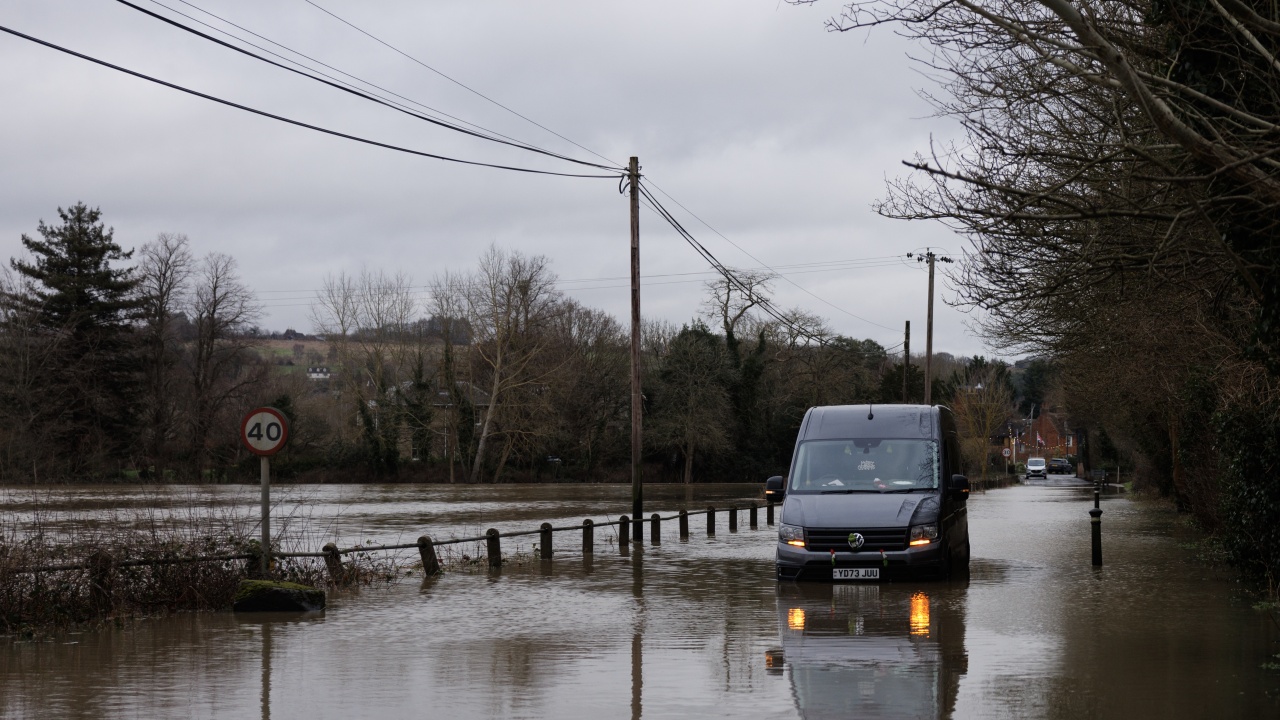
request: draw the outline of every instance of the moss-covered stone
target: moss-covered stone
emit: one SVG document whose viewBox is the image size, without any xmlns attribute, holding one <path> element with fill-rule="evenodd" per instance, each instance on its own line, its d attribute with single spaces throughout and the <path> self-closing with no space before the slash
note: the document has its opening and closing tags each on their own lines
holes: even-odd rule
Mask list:
<svg viewBox="0 0 1280 720">
<path fill-rule="evenodd" d="M 294 583 L 259 580 L 242 580 L 233 600 L 233 611 L 238 612 L 306 612 L 324 610 L 326 603 L 325 591 L 311 587 Z"/>
</svg>

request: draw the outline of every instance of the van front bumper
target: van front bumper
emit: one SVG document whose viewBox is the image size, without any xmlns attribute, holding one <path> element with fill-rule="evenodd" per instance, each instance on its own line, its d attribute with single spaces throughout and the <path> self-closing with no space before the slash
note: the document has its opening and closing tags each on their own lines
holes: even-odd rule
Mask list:
<svg viewBox="0 0 1280 720">
<path fill-rule="evenodd" d="M 778 542 L 776 554 L 776 572 L 778 580 L 833 581 L 833 568 L 879 568 L 880 581 L 928 576 L 939 576 L 946 570 L 944 543 L 934 542 L 924 546 L 910 547 L 902 551 L 840 552 L 833 553 L 827 552 L 813 552 Z"/>
</svg>

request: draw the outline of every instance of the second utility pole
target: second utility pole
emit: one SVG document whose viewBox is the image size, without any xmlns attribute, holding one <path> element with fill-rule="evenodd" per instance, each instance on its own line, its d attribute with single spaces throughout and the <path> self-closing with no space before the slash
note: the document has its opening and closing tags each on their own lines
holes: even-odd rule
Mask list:
<svg viewBox="0 0 1280 720">
<path fill-rule="evenodd" d="M 909 378 L 910 356 L 910 321 L 905 321 L 904 343 L 903 380 L 903 404 L 909 403 Z"/>
<path fill-rule="evenodd" d="M 640 356 L 640 266 L 639 243 L 639 169 L 638 158 L 633 156 L 629 161 L 628 175 L 630 194 L 631 338 L 631 449 L 632 471 L 632 535 L 639 544 L 643 538 L 642 439 L 642 402 Z"/>
<path fill-rule="evenodd" d="M 924 405 L 931 405 L 931 378 L 932 344 L 934 293 L 934 272 L 936 255 L 930 250 L 926 255 L 928 266 L 928 302 L 926 332 L 926 352 L 924 386 Z"/>
</svg>

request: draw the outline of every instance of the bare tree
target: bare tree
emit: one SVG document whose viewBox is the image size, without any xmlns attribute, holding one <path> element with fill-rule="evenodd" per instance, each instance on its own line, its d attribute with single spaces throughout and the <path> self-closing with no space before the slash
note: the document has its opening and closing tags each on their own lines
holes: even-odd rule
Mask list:
<svg viewBox="0 0 1280 720">
<path fill-rule="evenodd" d="M 703 304 L 704 316 L 713 322 L 720 324 L 727 336 L 747 336 L 755 334 L 759 328 L 760 322 L 749 313 L 752 309 L 769 301 L 776 274 L 766 271 L 744 270 L 732 270 L 736 282 L 723 277 L 706 283 L 707 296 Z"/>
<path fill-rule="evenodd" d="M 892 23 L 933 49 L 921 62 L 942 88 L 929 96 L 940 113 L 960 120 L 968 136 L 960 147 L 937 149 L 908 163 L 915 177 L 896 183 L 881 211 L 891 217 L 940 219 L 972 237 L 975 246 L 956 278 L 961 301 L 987 310 L 987 337 L 1005 346 L 1036 350 L 1066 347 L 1108 320 L 1089 311 L 1122 297 L 1127 286 L 1142 278 L 1194 285 L 1205 297 L 1233 295 L 1218 324 L 1233 332 L 1242 316 L 1250 332 L 1236 341 L 1265 358 L 1274 375 L 1280 368 L 1280 135 L 1280 26 L 1271 7 L 1240 0 L 1209 0 L 1204 6 L 1127 0 L 1103 3 L 1097 0 L 877 0 L 850 4 L 828 26 L 835 31 Z"/>
<path fill-rule="evenodd" d="M 411 278 L 405 273 L 392 274 L 362 270 L 358 277 L 341 273 L 327 277 L 312 307 L 312 319 L 316 328 L 337 351 L 344 394 L 355 416 L 355 423 L 375 472 L 394 472 L 398 466 L 402 430 L 406 428 L 406 409 L 411 402 L 417 408 L 424 360 L 423 337 L 415 323 L 418 309 Z M 422 408 L 413 416 L 421 422 Z"/>
<path fill-rule="evenodd" d="M 503 251 L 492 245 L 481 257 L 479 269 L 466 286 L 466 300 L 474 338 L 472 352 L 488 375 L 488 404 L 482 417 L 471 474 L 471 482 L 478 482 L 483 471 L 489 441 L 497 429 L 499 411 L 507 396 L 520 388 L 545 383 L 546 377 L 541 373 L 530 373 L 551 336 L 546 332 L 560 294 L 553 288 L 556 278 L 545 256 L 526 256 L 517 251 Z"/>
<path fill-rule="evenodd" d="M 142 300 L 141 312 L 145 383 L 142 412 L 144 416 L 142 446 L 159 479 L 166 478 L 166 466 L 171 454 L 170 444 L 179 433 L 178 421 L 181 398 L 179 369 L 182 353 L 182 341 L 178 333 L 179 323 L 185 323 L 184 311 L 188 306 L 189 281 L 193 271 L 193 262 L 187 237 L 181 234 L 160 233 L 154 242 L 143 245 L 139 252 L 138 291 Z"/>
<path fill-rule="evenodd" d="M 475 421 L 474 394 L 470 380 L 469 363 L 459 362 L 458 340 L 463 339 L 469 348 L 471 338 L 470 322 L 467 318 L 466 293 L 467 278 L 457 274 L 446 272 L 435 277 L 430 286 L 430 307 L 442 342 L 437 381 L 446 400 L 444 418 L 444 447 L 450 483 L 456 482 L 456 467 L 460 461 L 465 468 L 471 455 Z"/>
<path fill-rule="evenodd" d="M 190 379 L 191 402 L 189 412 L 190 436 L 194 465 L 199 476 L 207 466 L 211 430 L 232 401 L 243 396 L 249 387 L 263 378 L 260 366 L 253 363 L 253 355 L 250 351 L 258 342 L 245 333 L 260 317 L 261 311 L 252 292 L 239 279 L 234 258 L 215 251 L 204 257 L 195 268 L 189 308 L 194 335 L 187 354 L 187 368 Z"/>
</svg>

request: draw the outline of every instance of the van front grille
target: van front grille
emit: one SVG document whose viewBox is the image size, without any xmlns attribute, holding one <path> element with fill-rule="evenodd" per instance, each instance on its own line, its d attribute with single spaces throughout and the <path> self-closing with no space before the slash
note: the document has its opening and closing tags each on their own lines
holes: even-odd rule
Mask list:
<svg viewBox="0 0 1280 720">
<path fill-rule="evenodd" d="M 849 536 L 853 533 L 860 533 L 864 538 L 866 543 L 856 552 L 902 551 L 907 548 L 907 528 L 806 528 L 806 546 L 809 551 L 828 552 L 833 549 L 839 552 L 849 552 L 854 550 L 849 543 Z"/>
</svg>

